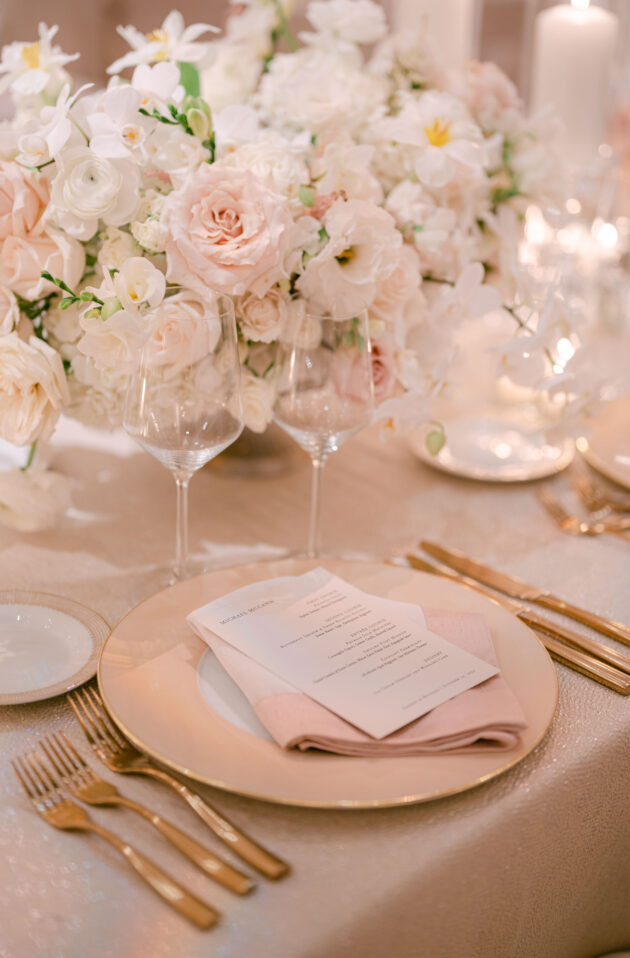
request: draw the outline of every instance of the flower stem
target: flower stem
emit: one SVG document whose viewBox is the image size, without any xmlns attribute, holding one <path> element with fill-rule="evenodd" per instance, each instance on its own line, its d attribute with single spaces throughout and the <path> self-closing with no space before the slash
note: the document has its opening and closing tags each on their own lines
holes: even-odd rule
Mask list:
<svg viewBox="0 0 630 958">
<path fill-rule="evenodd" d="M 35 440 L 30 447 L 29 452 L 26 463 L 21 468 L 22 471 L 27 471 L 33 462 L 36 450 L 37 440 Z"/>
</svg>

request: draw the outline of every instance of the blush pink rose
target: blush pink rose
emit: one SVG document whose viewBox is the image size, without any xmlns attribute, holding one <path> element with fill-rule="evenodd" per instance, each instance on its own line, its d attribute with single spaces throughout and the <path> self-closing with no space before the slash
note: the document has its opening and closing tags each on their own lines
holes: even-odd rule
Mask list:
<svg viewBox="0 0 630 958">
<path fill-rule="evenodd" d="M 154 324 L 152 334 L 145 347 L 147 360 L 150 366 L 168 366 L 172 375 L 198 362 L 214 350 L 221 333 L 221 325 L 219 319 L 210 315 L 205 307 L 189 293 L 179 293 L 165 299 L 154 312 Z"/>
<path fill-rule="evenodd" d="M 53 276 L 61 278 L 71 287 L 76 286 L 80 280 L 85 266 L 85 253 L 82 244 L 62 232 L 40 232 L 36 230 L 27 236 L 9 235 L 0 246 L 0 283 L 10 288 L 13 292 L 27 300 L 32 300 L 53 291 L 56 287 L 41 278 L 41 270 L 48 270 Z"/>
<path fill-rule="evenodd" d="M 394 394 L 396 386 L 396 369 L 394 353 L 388 340 L 383 339 L 372 343 L 371 355 L 368 359 L 365 353 L 354 347 L 336 353 L 334 358 L 333 379 L 338 394 L 363 402 L 370 398 L 370 374 L 369 365 L 371 361 L 371 376 L 373 387 L 374 402 L 377 405 Z"/>
<path fill-rule="evenodd" d="M 163 222 L 167 232 L 166 247 L 168 280 L 191 288 L 202 294 L 210 292 L 241 296 L 249 290 L 262 297 L 274 283 L 284 276 L 282 265 L 284 257 L 289 250 L 293 224 L 287 200 L 266 188 L 251 171 L 204 165 L 190 176 L 184 185 L 170 194 L 164 203 Z"/>
<path fill-rule="evenodd" d="M 24 237 L 32 232 L 38 225 L 49 200 L 49 183 L 44 177 L 27 171 L 14 162 L 1 162 L 0 167 L 0 241 L 10 236 Z"/>
</svg>

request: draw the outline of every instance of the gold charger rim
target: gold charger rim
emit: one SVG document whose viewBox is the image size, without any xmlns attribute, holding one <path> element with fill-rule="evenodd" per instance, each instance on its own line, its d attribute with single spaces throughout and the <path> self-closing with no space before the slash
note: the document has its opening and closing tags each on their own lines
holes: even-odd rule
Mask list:
<svg viewBox="0 0 630 958">
<path fill-rule="evenodd" d="M 192 770 L 149 746 L 120 719 L 106 692 L 102 678 L 103 660 L 107 651 L 107 646 L 117 628 L 144 604 L 182 584 L 178 583 L 161 590 L 136 604 L 119 621 L 110 633 L 100 652 L 96 675 L 100 693 L 107 710 L 123 733 L 140 751 L 167 768 L 196 782 L 233 794 L 278 805 L 307 808 L 335 810 L 366 810 L 380 808 L 391 808 L 424 803 L 458 795 L 476 788 L 498 777 L 517 765 L 539 747 L 549 733 L 557 711 L 559 692 L 558 676 L 551 657 L 542 643 L 531 629 L 492 600 L 474 593 L 475 597 L 495 605 L 528 633 L 533 641 L 538 646 L 549 666 L 549 674 L 553 676 L 553 699 L 548 720 L 536 738 L 521 752 L 499 767 L 495 768 L 460 786 L 381 799 L 352 799 L 326 800 L 289 798 L 236 786 L 217 777 L 204 775 Z M 186 580 L 190 582 L 235 569 L 245 570 L 295 562 L 294 558 L 264 560 L 238 567 L 227 567 Z M 385 568 L 387 563 L 376 560 L 351 559 L 346 561 Z M 402 569 L 431 583 L 435 583 L 435 577 L 403 566 Z M 424 756 L 408 756 L 412 761 L 420 761 Z M 452 586 L 466 590 L 465 586 L 449 582 Z M 207 646 L 199 639 L 199 643 L 205 650 Z M 333 557 L 313 561 L 325 562 Z M 385 757 L 373 761 L 388 761 Z M 353 761 L 350 757 L 338 756 Z"/>
</svg>

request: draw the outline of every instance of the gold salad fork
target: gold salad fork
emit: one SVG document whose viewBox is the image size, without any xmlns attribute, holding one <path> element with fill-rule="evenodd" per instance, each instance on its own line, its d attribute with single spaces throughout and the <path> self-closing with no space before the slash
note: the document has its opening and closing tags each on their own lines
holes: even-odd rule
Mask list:
<svg viewBox="0 0 630 958">
<path fill-rule="evenodd" d="M 613 534 L 625 539 L 629 538 L 627 532 L 630 528 L 630 520 L 619 517 L 596 521 L 585 520 L 576 515 L 569 513 L 555 496 L 547 488 L 538 490 L 537 497 L 555 523 L 565 532 L 572 535 L 579 535 L 596 536 L 602 534 Z"/>
<path fill-rule="evenodd" d="M 123 774 L 139 774 L 149 776 L 168 785 L 187 803 L 223 842 L 245 861 L 267 877 L 278 880 L 289 872 L 289 865 L 266 850 L 233 825 L 196 793 L 170 774 L 155 765 L 126 739 L 110 718 L 99 694 L 96 690 L 87 687 L 68 694 L 68 700 L 91 747 L 105 765 L 112 771 Z"/>
<path fill-rule="evenodd" d="M 128 863 L 171 907 L 200 928 L 208 929 L 218 921 L 219 913 L 183 887 L 158 866 L 116 835 L 95 823 L 84 809 L 64 794 L 58 781 L 40 757 L 33 753 L 13 760 L 12 765 L 23 788 L 38 814 L 47 822 L 57 829 L 93 832 L 109 843 L 125 858 Z"/>
<path fill-rule="evenodd" d="M 40 741 L 40 745 L 57 775 L 72 794 L 86 804 L 96 806 L 121 806 L 135 812 L 149 822 L 180 851 L 213 879 L 237 894 L 246 894 L 256 885 L 250 878 L 223 861 L 193 838 L 143 805 L 121 794 L 114 785 L 98 777 L 86 763 L 64 733 L 52 735 Z"/>
</svg>

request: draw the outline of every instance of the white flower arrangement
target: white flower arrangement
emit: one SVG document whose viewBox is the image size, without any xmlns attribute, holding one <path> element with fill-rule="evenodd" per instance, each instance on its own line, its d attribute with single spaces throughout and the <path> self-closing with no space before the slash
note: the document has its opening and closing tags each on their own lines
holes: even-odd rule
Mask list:
<svg viewBox="0 0 630 958">
<path fill-rule="evenodd" d="M 423 335 L 441 336 L 447 354 L 455 323 L 498 306 L 514 292 L 508 264 L 526 205 L 542 201 L 553 178 L 553 152 L 524 115 L 512 83 L 493 65 L 470 63 L 459 72 L 443 68 L 427 36 L 388 35 L 382 8 L 371 0 L 314 0 L 306 12 L 312 29 L 296 41 L 288 30 L 286 5 L 276 0 L 250 0 L 233 8 L 221 39 L 207 38 L 217 29 L 204 23 L 187 27 L 176 11 L 146 37 L 130 26 L 118 29 L 132 50 L 110 66 L 107 89 L 73 91 L 65 67 L 73 59 L 51 43 L 57 29 L 40 25 L 38 42 L 3 47 L 0 87 L 10 87 L 16 103 L 16 120 L 0 129 L 0 437 L 17 444 L 32 444 L 49 436 L 61 411 L 82 421 L 111 427 L 119 419 L 123 394 L 147 336 L 146 314 L 161 302 L 168 284 L 184 285 L 207 297 L 220 293 L 235 297 L 248 426 L 261 432 L 270 420 L 274 394 L 273 350 L 299 311 L 309 307 L 341 313 L 366 308 L 370 311 L 380 419 L 405 425 L 424 420 L 443 375 L 442 363 L 423 363 Z M 542 361 L 536 384 L 544 389 L 561 371 Z M 527 346 L 548 351 L 548 336 L 533 331 Z M 511 369 L 526 350 L 508 345 L 505 361 Z M 183 349 L 169 326 L 160 348 Z M 514 311 L 515 327 L 522 339 L 528 324 Z M 360 47 L 377 44 L 369 60 Z M 129 80 L 118 76 L 125 68 L 134 68 Z M 44 482 L 29 483 L 40 495 Z"/>
</svg>

